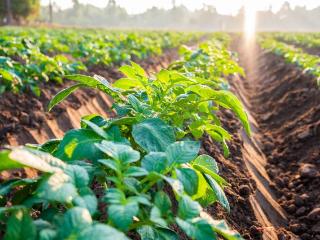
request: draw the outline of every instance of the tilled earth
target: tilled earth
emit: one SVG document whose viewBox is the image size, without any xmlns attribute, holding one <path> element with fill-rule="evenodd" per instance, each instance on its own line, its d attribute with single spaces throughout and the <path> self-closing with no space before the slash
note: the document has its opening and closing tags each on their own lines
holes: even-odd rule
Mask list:
<svg viewBox="0 0 320 240">
<path fill-rule="evenodd" d="M 315 78 L 304 73 L 295 66 L 285 63 L 282 58 L 258 49 L 251 64 L 247 64 L 248 78 L 247 83 L 244 83 L 250 103 L 250 112 L 255 118 L 259 127 L 261 145 L 268 160 L 266 167 L 269 177 L 273 180 L 270 186 L 273 190 L 279 203 L 286 212 L 288 220 L 287 230 L 292 232 L 303 240 L 320 239 L 320 91 L 316 84 Z M 279 239 L 291 239 L 284 234 L 279 234 Z"/>
</svg>

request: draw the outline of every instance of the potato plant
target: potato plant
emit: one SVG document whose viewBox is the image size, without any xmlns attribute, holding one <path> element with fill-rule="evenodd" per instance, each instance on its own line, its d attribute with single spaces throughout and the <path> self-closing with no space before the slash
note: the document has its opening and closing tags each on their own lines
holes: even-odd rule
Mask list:
<svg viewBox="0 0 320 240">
<path fill-rule="evenodd" d="M 222 205 L 227 212 L 231 210 L 223 188 L 229 184 L 219 174 L 218 163 L 209 155 L 198 155 L 201 145 L 198 139 L 207 134 L 223 145 L 226 154 L 228 154 L 226 141 L 231 139 L 231 135 L 223 128 L 216 114 L 220 107 L 233 110 L 249 134 L 250 130 L 247 117 L 240 102 L 232 93 L 225 89 L 226 83 L 221 81 L 222 75 L 237 72 L 224 69 L 221 63 L 216 63 L 222 71 L 207 79 L 207 74 L 212 71 L 211 65 L 218 61 L 214 49 L 224 47 L 213 42 L 208 42 L 192 53 L 188 51 L 183 52 L 182 61 L 149 77 L 141 67 L 133 62 L 120 68 L 125 77 L 117 81 L 112 85 L 105 79 L 98 76 L 92 77 L 80 75 L 73 75 L 67 77 L 79 83 L 61 91 L 50 101 L 49 110 L 80 87 L 96 88 L 113 97 L 117 118 L 109 119 L 96 115 L 84 116 L 81 121 L 81 128 L 68 131 L 62 139 L 55 139 L 41 145 L 29 145 L 25 147 L 10 147 L 0 152 L 0 171 L 28 167 L 39 171 L 38 178 L 11 179 L 0 185 L 1 204 L 0 213 L 0 230 L 6 240 L 17 239 L 140 239 L 144 240 L 155 239 L 164 240 L 179 239 L 183 236 L 198 240 L 223 238 L 228 239 L 242 239 L 238 233 L 229 229 L 225 222 L 216 220 L 204 212 L 203 208 L 216 202 Z M 235 66 L 228 54 L 229 66 Z"/>
<path fill-rule="evenodd" d="M 320 86 L 320 59 L 318 56 L 309 54 L 304 52 L 303 49 L 297 48 L 293 46 L 276 40 L 272 37 L 265 36 L 260 38 L 260 43 L 261 47 L 275 53 L 276 54 L 283 57 L 286 61 L 286 62 L 294 64 L 301 68 L 305 72 L 310 74 L 316 78 L 318 86 Z"/>
<path fill-rule="evenodd" d="M 170 32 L 142 32 L 91 30 L 57 29 L 53 30 L 39 29 L 5 28 L 0 30 L 0 94 L 5 91 L 12 91 L 17 92 L 29 89 L 33 91 L 36 95 L 40 95 L 39 82 L 46 82 L 50 81 L 61 83 L 65 75 L 78 73 L 82 71 L 86 71 L 88 67 L 96 65 L 111 66 L 135 59 L 144 59 L 151 56 L 162 54 L 165 49 L 177 47 L 181 44 L 197 39 L 205 34 L 198 34 Z"/>
</svg>

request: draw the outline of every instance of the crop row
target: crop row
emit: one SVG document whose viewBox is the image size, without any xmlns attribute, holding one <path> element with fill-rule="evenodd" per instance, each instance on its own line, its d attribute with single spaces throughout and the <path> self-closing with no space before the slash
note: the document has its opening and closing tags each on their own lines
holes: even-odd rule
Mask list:
<svg viewBox="0 0 320 240">
<path fill-rule="evenodd" d="M 54 81 L 61 84 L 64 75 L 72 74 L 84 71 L 90 66 L 97 65 L 109 66 L 129 61 L 133 59 L 144 59 L 151 56 L 162 54 L 165 49 L 176 47 L 183 43 L 198 39 L 202 34 L 196 34 L 172 32 L 127 32 L 96 30 L 84 30 L 58 29 L 54 30 L 36 29 L 31 29 L 25 30 L 17 28 L 5 28 L 0 31 L 0 94 L 7 90 L 18 92 L 20 90 L 29 89 L 33 91 L 36 95 L 40 95 L 39 82 L 43 82 Z"/>
<path fill-rule="evenodd" d="M 112 97 L 117 114 L 117 118 L 107 119 L 98 115 L 84 116 L 81 121 L 81 128 L 68 131 L 62 139 L 49 141 L 42 145 L 29 145 L 25 147 L 14 147 L 0 152 L 0 171 L 26 167 L 37 169 L 42 174 L 34 179 L 12 179 L 0 185 L 0 203 L 5 207 L 0 208 L 0 231 L 4 233 L 4 239 L 84 239 L 115 239 L 119 240 L 136 239 L 157 239 L 161 240 L 178 239 L 186 234 L 190 239 L 204 240 L 217 239 L 218 235 L 226 239 L 242 239 L 238 233 L 229 229 L 225 222 L 216 220 L 204 212 L 203 208 L 216 202 L 220 203 L 228 212 L 230 207 L 223 188 L 229 184 L 220 176 L 217 162 L 210 155 L 199 155 L 201 145 L 199 139 L 208 135 L 223 146 L 225 155 L 229 155 L 227 143 L 232 136 L 224 129 L 217 114 L 222 108 L 231 109 L 242 123 L 248 134 L 250 131 L 247 116 L 239 100 L 228 89 L 228 84 L 223 77 L 234 74 L 242 74 L 242 70 L 234 60 L 221 42 L 214 39 L 200 45 L 198 49 L 192 50 L 186 47 L 180 49 L 181 59 L 150 77 L 140 66 L 133 62 L 120 68 L 125 77 L 118 80 L 112 85 L 105 79 L 99 76 L 71 75 L 65 78 L 75 81 L 75 85 L 61 91 L 50 102 L 50 109 L 82 86 L 97 89 Z"/>
<path fill-rule="evenodd" d="M 294 44 L 308 48 L 319 48 L 320 46 L 320 34 L 318 33 L 275 33 L 274 36 L 278 39 L 284 41 L 288 43 Z"/>
<path fill-rule="evenodd" d="M 294 64 L 301 68 L 305 72 L 310 74 L 314 76 L 317 80 L 318 85 L 320 85 L 320 57 L 313 55 L 305 53 L 302 48 L 298 48 L 293 46 L 276 40 L 272 37 L 265 36 L 259 38 L 259 42 L 261 47 L 278 55 L 283 57 L 286 61 L 286 62 Z"/>
</svg>

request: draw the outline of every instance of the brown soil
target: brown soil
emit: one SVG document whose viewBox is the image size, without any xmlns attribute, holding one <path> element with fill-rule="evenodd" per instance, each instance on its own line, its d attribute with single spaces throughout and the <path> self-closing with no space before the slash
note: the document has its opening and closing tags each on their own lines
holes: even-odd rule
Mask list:
<svg viewBox="0 0 320 240">
<path fill-rule="evenodd" d="M 240 56 L 248 74 L 247 80 L 240 83 L 242 94 L 247 101 L 246 105 L 256 122 L 255 137 L 267 159 L 265 167 L 269 178 L 269 186 L 274 197 L 285 211 L 287 222 L 283 225 L 286 229 L 302 239 L 320 239 L 320 131 L 320 95 L 314 77 L 304 74 L 293 65 L 286 64 L 282 58 L 257 49 L 256 54 L 249 57 L 246 51 L 240 51 Z M 278 233 L 279 239 L 291 239 L 287 234 Z"/>
<path fill-rule="evenodd" d="M 202 153 L 210 155 L 218 161 L 221 176 L 225 178 L 230 184 L 225 190 L 229 202 L 231 207 L 231 212 L 227 213 L 220 205 L 215 204 L 207 208 L 206 211 L 217 219 L 225 219 L 231 228 L 238 230 L 245 239 L 252 240 L 257 240 L 262 239 L 263 228 L 256 218 L 253 207 L 250 201 L 250 199 L 256 190 L 256 185 L 243 160 L 242 151 L 243 141 L 242 141 L 240 132 L 241 126 L 239 122 L 229 110 L 225 110 L 220 114 L 224 127 L 232 134 L 233 139 L 229 144 L 231 155 L 227 158 L 224 157 L 220 146 L 208 137 L 203 139 L 203 146 Z"/>
</svg>

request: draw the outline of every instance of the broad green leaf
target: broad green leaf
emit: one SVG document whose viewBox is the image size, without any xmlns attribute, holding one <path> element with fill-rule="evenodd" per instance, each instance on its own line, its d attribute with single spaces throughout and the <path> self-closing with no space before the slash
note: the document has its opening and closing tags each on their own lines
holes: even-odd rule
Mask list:
<svg viewBox="0 0 320 240">
<path fill-rule="evenodd" d="M 31 217 L 29 212 L 27 210 L 21 209 L 13 212 L 7 223 L 7 227 L 6 232 L 3 239 L 6 240 L 35 240 L 36 238 L 36 228 Z"/>
<path fill-rule="evenodd" d="M 156 193 L 154 200 L 154 204 L 159 208 L 163 215 L 169 214 L 167 213 L 170 212 L 172 205 L 171 201 L 168 195 L 164 192 L 162 191 L 160 191 Z"/>
<path fill-rule="evenodd" d="M 55 173 L 54 174 L 47 177 L 43 178 L 42 182 L 38 188 L 36 192 L 36 196 L 43 199 L 47 200 L 51 202 L 70 203 L 71 203 L 73 199 L 77 196 L 78 196 L 77 190 L 72 181 L 71 177 L 62 172 Z"/>
<path fill-rule="evenodd" d="M 109 140 L 109 136 L 106 132 L 105 130 L 104 130 L 100 127 L 94 123 L 90 121 L 84 119 L 80 120 L 87 125 L 97 134 L 101 137 L 107 140 Z"/>
<path fill-rule="evenodd" d="M 67 211 L 64 215 L 62 223 L 59 230 L 59 237 L 62 239 L 69 239 L 73 237 L 77 237 L 81 231 L 86 228 L 92 224 L 92 219 L 90 214 L 88 210 L 84 208 L 76 207 L 74 207 Z"/>
<path fill-rule="evenodd" d="M 99 160 L 98 161 L 98 162 L 107 167 L 115 171 L 121 171 L 119 164 L 115 161 L 111 159 L 101 159 Z"/>
<path fill-rule="evenodd" d="M 203 211 L 202 211 L 200 215 L 204 219 L 211 225 L 213 230 L 227 240 L 244 240 L 239 233 L 235 231 L 230 229 L 224 220 L 215 220 L 207 213 Z"/>
<path fill-rule="evenodd" d="M 132 223 L 133 221 L 133 217 L 137 215 L 139 210 L 139 206 L 137 202 L 132 202 L 130 201 L 123 204 L 112 204 L 108 206 L 108 217 L 111 222 L 118 228 L 124 231 L 127 231 L 129 227 Z"/>
<path fill-rule="evenodd" d="M 7 150 L 0 152 L 0 159 L 1 157 L 0 166 L 0 170 L 7 170 L 17 168 L 28 167 L 36 169 L 41 171 L 50 173 L 57 172 L 61 172 L 61 168 L 65 168 L 66 164 L 60 160 L 50 155 L 50 154 L 27 148 L 23 147 L 15 147 L 10 150 Z"/>
<path fill-rule="evenodd" d="M 178 168 L 180 169 L 176 169 L 177 177 L 179 180 L 183 185 L 185 192 L 190 196 L 194 195 L 197 193 L 199 184 L 198 180 L 198 176 L 196 172 L 192 169 L 188 168 Z"/>
<path fill-rule="evenodd" d="M 185 219 L 192 219 L 198 217 L 200 213 L 201 209 L 201 207 L 199 203 L 195 201 L 192 200 L 189 196 L 185 195 L 184 195 L 179 199 L 178 208 L 178 214 L 180 218 Z"/>
<path fill-rule="evenodd" d="M 141 166 L 145 169 L 150 172 L 154 171 L 155 172 L 161 173 L 166 169 L 167 165 L 167 163 L 166 154 L 162 152 L 151 152 L 148 154 L 142 159 Z"/>
<path fill-rule="evenodd" d="M 148 119 L 144 121 L 133 126 L 132 134 L 134 139 L 145 151 L 150 152 L 164 152 L 169 145 L 175 141 L 175 137 L 173 129 L 168 125 L 161 120 L 156 118 Z"/>
<path fill-rule="evenodd" d="M 217 240 L 218 238 L 209 223 L 205 220 L 197 218 L 192 220 L 189 220 L 185 221 L 179 218 L 176 218 L 176 221 L 179 227 L 191 238 L 197 240 L 205 240 L 203 239 L 210 240 Z"/>
<path fill-rule="evenodd" d="M 79 196 L 76 196 L 73 201 L 73 204 L 76 206 L 80 207 L 85 208 L 89 211 L 91 215 L 94 215 L 96 213 L 98 204 L 98 201 L 95 195 L 89 187 L 84 188 L 80 189 L 79 194 Z"/>
<path fill-rule="evenodd" d="M 167 222 L 162 218 L 162 214 L 159 208 L 155 206 L 153 206 L 151 210 L 150 216 L 150 220 L 156 224 L 161 226 L 163 227 L 167 227 Z"/>
<path fill-rule="evenodd" d="M 148 175 L 148 171 L 147 171 L 143 168 L 134 166 L 130 166 L 124 173 L 125 177 L 139 177 Z"/>
<path fill-rule="evenodd" d="M 99 159 L 104 158 L 102 152 L 97 148 L 95 144 L 101 142 L 103 138 L 91 130 L 87 129 L 79 129 L 75 130 L 71 130 L 66 133 L 54 155 L 59 158 L 66 161 L 77 160 L 88 160 L 95 161 Z"/>
<path fill-rule="evenodd" d="M 126 200 L 125 195 L 121 190 L 114 188 L 110 188 L 106 191 L 106 195 L 105 197 L 106 203 L 111 204 L 121 204 L 125 202 Z"/>
<path fill-rule="evenodd" d="M 229 91 L 226 91 L 222 90 L 220 91 L 216 91 L 215 93 L 214 100 L 217 102 L 227 106 L 230 107 L 239 119 L 244 127 L 245 130 L 248 135 L 250 135 L 251 130 L 250 129 L 250 125 L 247 114 L 244 109 L 243 105 L 242 104 L 236 96 Z"/>
<path fill-rule="evenodd" d="M 181 142 L 176 142 L 172 144 L 166 149 L 166 153 L 169 164 L 179 164 L 186 163 L 190 162 L 195 159 L 200 149 L 200 143 L 195 141 L 179 141 Z"/>
<path fill-rule="evenodd" d="M 103 152 L 114 159 L 119 161 L 123 164 L 127 164 L 131 163 L 136 162 L 140 159 L 140 153 L 137 151 L 133 150 L 131 146 L 126 145 L 109 141 L 103 141 L 99 144 L 95 145 Z"/>
<path fill-rule="evenodd" d="M 202 167 L 208 171 L 211 171 L 218 174 L 219 172 L 219 170 L 217 162 L 211 156 L 207 155 L 204 154 L 197 157 L 192 163 L 192 165 L 197 165 Z"/>
<path fill-rule="evenodd" d="M 91 226 L 90 226 L 85 229 L 81 232 L 79 238 L 78 236 L 77 240 L 87 240 L 91 239 L 96 240 L 130 240 L 129 238 L 125 236 L 126 235 L 116 229 L 104 224 L 96 224 Z"/>
<path fill-rule="evenodd" d="M 150 226 L 143 226 L 137 230 L 141 238 L 141 240 L 178 240 L 180 239 L 178 235 L 175 232 L 168 228 L 162 228 L 160 227 L 154 228 Z"/>
<path fill-rule="evenodd" d="M 208 183 L 211 187 L 216 197 L 216 198 L 223 207 L 229 212 L 230 212 L 230 206 L 226 196 L 223 190 L 219 184 L 209 175 L 208 174 L 204 174 L 205 177 Z"/>
<path fill-rule="evenodd" d="M 71 94 L 79 88 L 87 86 L 84 84 L 77 84 L 72 86 L 71 86 L 62 90 L 54 96 L 51 100 L 48 105 L 48 111 L 51 111 L 53 107 L 60 103 L 61 102 L 65 99 Z"/>
<path fill-rule="evenodd" d="M 144 88 L 143 84 L 137 79 L 135 78 L 121 78 L 113 83 L 113 87 L 120 88 L 120 89 L 129 90 L 131 88 Z"/>
</svg>

